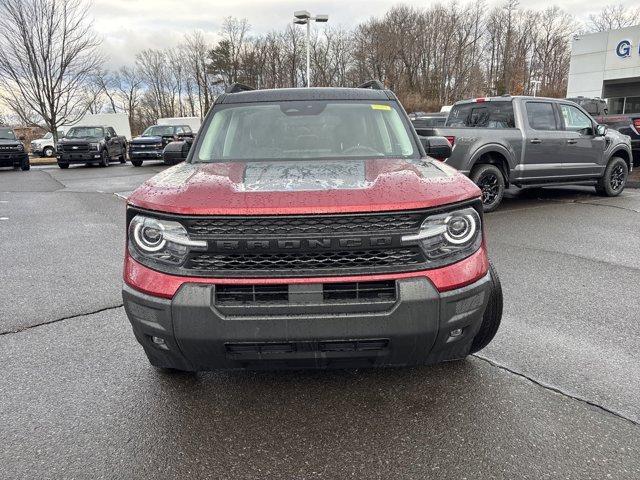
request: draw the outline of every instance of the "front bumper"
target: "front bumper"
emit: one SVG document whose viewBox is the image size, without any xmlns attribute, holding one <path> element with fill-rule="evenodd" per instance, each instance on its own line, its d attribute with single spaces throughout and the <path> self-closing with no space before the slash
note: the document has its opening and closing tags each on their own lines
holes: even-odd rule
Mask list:
<svg viewBox="0 0 640 480">
<path fill-rule="evenodd" d="M 4 154 L 0 154 L 0 167 L 16 167 L 20 166 L 29 162 L 29 158 L 27 152 L 14 152 L 16 153 Z"/>
<path fill-rule="evenodd" d="M 312 304 L 300 302 L 304 295 L 292 294 L 291 285 L 288 300 L 276 304 L 233 307 L 217 304 L 216 284 L 184 283 L 172 299 L 165 299 L 144 294 L 125 284 L 123 288 L 124 306 L 136 337 L 154 366 L 193 371 L 220 369 L 331 368 L 422 365 L 463 358 L 468 354 L 473 339 L 480 327 L 492 286 L 491 278 L 488 274 L 468 286 L 440 293 L 426 277 L 402 278 L 395 281 L 397 295 L 391 303 L 379 303 L 360 300 L 329 302 L 322 300 Z M 461 335 L 450 335 L 456 329 L 461 329 Z"/>
<path fill-rule="evenodd" d="M 101 152 L 94 150 L 89 151 L 75 152 L 60 152 L 56 155 L 59 163 L 67 163 L 71 164 L 76 163 L 99 162 L 101 159 Z"/>
<path fill-rule="evenodd" d="M 163 150 L 161 149 L 157 150 L 153 149 L 148 149 L 138 150 L 131 148 L 129 151 L 129 155 L 131 159 L 142 159 L 140 160 L 148 159 L 157 160 L 163 158 Z"/>
</svg>

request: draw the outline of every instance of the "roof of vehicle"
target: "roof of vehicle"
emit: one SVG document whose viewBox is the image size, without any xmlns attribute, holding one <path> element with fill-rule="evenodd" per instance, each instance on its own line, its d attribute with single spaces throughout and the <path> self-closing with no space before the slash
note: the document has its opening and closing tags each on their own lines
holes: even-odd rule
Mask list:
<svg viewBox="0 0 640 480">
<path fill-rule="evenodd" d="M 270 102 L 287 101 L 330 100 L 396 100 L 391 91 L 366 88 L 318 87 L 312 88 L 294 88 L 272 89 L 241 91 L 243 92 L 225 94 L 218 98 L 218 103 L 228 104 L 237 103 Z"/>
<path fill-rule="evenodd" d="M 529 96 L 519 95 L 515 96 L 507 95 L 501 95 L 503 96 L 481 97 L 473 98 L 469 99 L 461 100 L 455 103 L 455 105 L 462 104 L 473 103 L 477 103 L 479 99 L 481 102 L 504 101 L 510 101 L 514 99 L 530 100 L 541 101 L 547 101 L 562 102 L 571 101 L 564 99 L 560 98 L 556 98 L 535 96 Z"/>
<path fill-rule="evenodd" d="M 192 128 L 188 125 L 184 124 L 169 124 L 171 125 L 165 124 L 156 124 L 148 127 L 146 128 L 159 127 L 166 127 L 181 128 L 179 127 L 185 128 L 183 127 Z"/>
<path fill-rule="evenodd" d="M 77 125 L 69 128 L 70 131 L 73 128 L 102 128 L 104 129 L 109 128 L 113 128 L 113 127 L 102 125 Z"/>
<path fill-rule="evenodd" d="M 439 118 L 443 118 L 448 116 L 448 112 L 427 112 L 429 113 L 425 113 L 415 114 L 415 118 L 432 118 L 430 117 Z"/>
</svg>

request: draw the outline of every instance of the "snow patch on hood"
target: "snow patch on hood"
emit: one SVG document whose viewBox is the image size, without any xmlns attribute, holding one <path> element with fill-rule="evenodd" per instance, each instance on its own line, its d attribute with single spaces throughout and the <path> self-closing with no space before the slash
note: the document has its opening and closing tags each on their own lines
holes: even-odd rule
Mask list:
<svg viewBox="0 0 640 480">
<path fill-rule="evenodd" d="M 247 164 L 244 177 L 244 182 L 238 186 L 238 191 L 257 192 L 304 191 L 355 189 L 366 188 L 370 183 L 366 181 L 365 172 L 365 161 L 348 160 L 350 161 L 313 161 L 295 162 L 291 161 L 273 162 L 251 162 Z"/>
</svg>

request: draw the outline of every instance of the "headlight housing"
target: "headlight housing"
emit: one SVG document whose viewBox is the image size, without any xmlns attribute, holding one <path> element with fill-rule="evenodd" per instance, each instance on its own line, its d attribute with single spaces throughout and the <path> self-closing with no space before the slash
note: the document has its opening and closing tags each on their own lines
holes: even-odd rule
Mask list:
<svg viewBox="0 0 640 480">
<path fill-rule="evenodd" d="M 480 214 L 473 208 L 469 207 L 445 213 L 430 216 L 424 220 L 417 234 L 405 235 L 401 238 L 404 244 L 419 244 L 428 262 L 434 267 L 444 266 L 458 261 L 470 255 L 479 249 L 482 242 L 482 228 Z"/>
<path fill-rule="evenodd" d="M 17 146 L 17 150 L 20 151 L 24 151 L 24 145 L 22 144 L 18 144 Z"/>
<path fill-rule="evenodd" d="M 100 143 L 90 143 L 90 150 L 98 150 L 100 146 Z"/>
<path fill-rule="evenodd" d="M 184 226 L 178 222 L 149 217 L 138 213 L 130 222 L 128 232 L 130 250 L 136 257 L 166 264 L 173 265 L 182 264 L 191 250 L 206 250 L 207 242 L 203 241 L 191 240 Z"/>
</svg>

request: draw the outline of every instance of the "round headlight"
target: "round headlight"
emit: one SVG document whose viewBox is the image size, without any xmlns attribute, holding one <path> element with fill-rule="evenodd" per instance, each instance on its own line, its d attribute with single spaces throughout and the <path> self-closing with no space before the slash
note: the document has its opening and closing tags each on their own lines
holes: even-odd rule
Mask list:
<svg viewBox="0 0 640 480">
<path fill-rule="evenodd" d="M 136 224 L 133 233 L 134 239 L 138 247 L 147 252 L 156 252 L 161 250 L 165 246 L 166 242 L 164 238 L 164 228 L 162 224 L 148 217 L 144 222 Z"/>
<path fill-rule="evenodd" d="M 476 232 L 477 228 L 477 223 L 475 217 L 469 214 L 455 214 L 450 216 L 445 219 L 446 231 L 445 229 L 444 235 L 445 239 L 450 243 L 456 245 L 460 245 L 465 243 L 472 239 Z"/>
</svg>

